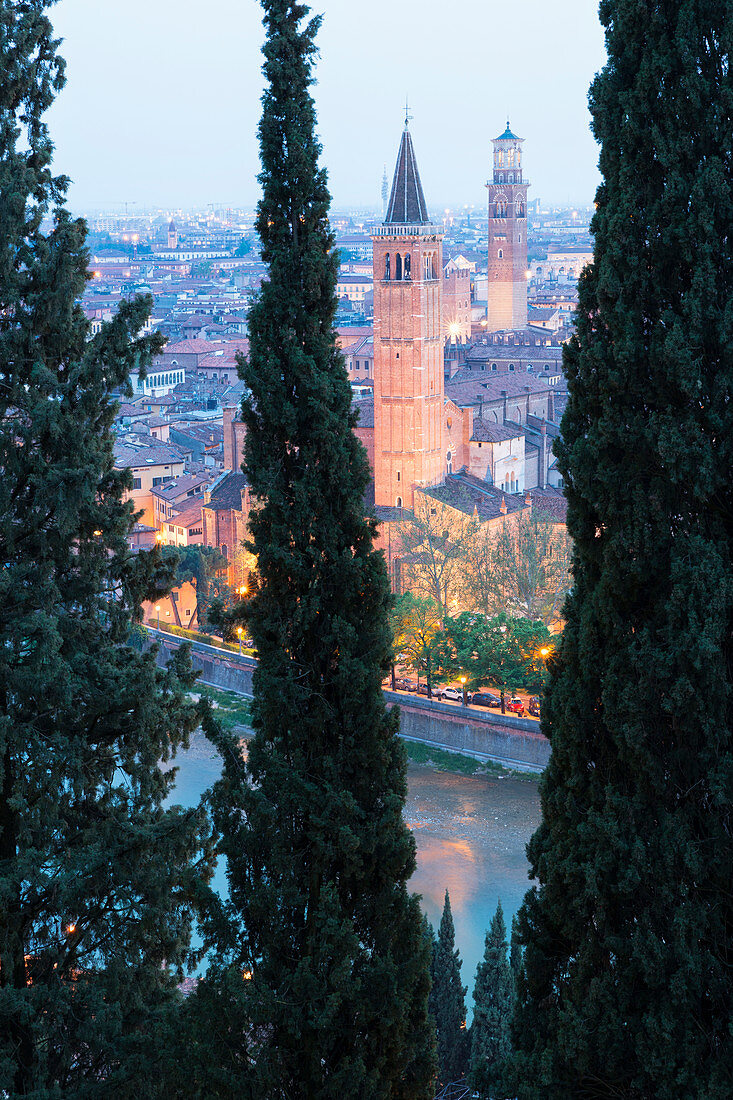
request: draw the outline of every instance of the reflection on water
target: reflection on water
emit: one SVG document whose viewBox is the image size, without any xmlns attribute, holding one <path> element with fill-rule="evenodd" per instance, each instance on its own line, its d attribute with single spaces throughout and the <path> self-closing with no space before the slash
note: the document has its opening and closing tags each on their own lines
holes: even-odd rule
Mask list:
<svg viewBox="0 0 733 1100">
<path fill-rule="evenodd" d="M 477 965 L 483 953 L 484 937 L 500 896 L 508 928 L 528 886 L 525 845 L 539 822 L 540 811 L 536 784 L 529 780 L 453 775 L 422 765 L 408 766 L 408 798 L 405 816 L 417 843 L 417 868 L 410 887 L 422 895 L 423 907 L 433 926 L 438 927 L 446 888 L 450 894 L 458 945 L 463 959 L 462 978 L 471 995 Z M 220 759 L 200 732 L 193 734 L 188 752 L 178 757 L 176 787 L 170 801 L 192 806 L 216 780 L 220 769 Z M 226 886 L 221 867 L 215 880 L 221 890 Z"/>
<path fill-rule="evenodd" d="M 417 843 L 417 869 L 411 881 L 412 888 L 422 895 L 423 909 L 436 929 L 442 912 L 445 890 L 449 890 L 457 940 L 463 961 L 462 978 L 471 995 L 476 968 L 484 950 L 484 937 L 500 897 L 508 929 L 528 887 L 525 845 L 539 822 L 540 812 L 536 782 L 528 780 L 475 776 L 466 777 L 437 771 L 422 765 L 409 765 L 406 819 L 413 832 Z"/>
</svg>

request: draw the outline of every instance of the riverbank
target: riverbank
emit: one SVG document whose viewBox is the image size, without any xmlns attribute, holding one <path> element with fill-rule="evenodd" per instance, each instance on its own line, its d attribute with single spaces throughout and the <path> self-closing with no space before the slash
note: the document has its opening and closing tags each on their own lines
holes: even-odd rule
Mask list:
<svg viewBox="0 0 733 1100">
<path fill-rule="evenodd" d="M 428 766 L 438 771 L 463 776 L 488 776 L 496 778 L 515 778 L 535 784 L 539 778 L 538 774 L 518 771 L 491 761 L 481 762 L 471 757 L 414 741 L 409 741 L 405 743 L 410 764 Z M 202 685 L 202 693 L 211 699 L 217 718 L 224 727 L 239 733 L 246 739 L 252 732 L 249 724 L 251 717 L 249 700 L 232 691 Z M 200 698 L 199 693 L 192 693 L 191 698 Z"/>
<path fill-rule="evenodd" d="M 406 741 L 409 764 L 428 766 L 438 771 L 465 776 L 488 776 L 501 779 L 510 778 L 524 781 L 536 785 L 542 774 L 513 770 L 492 761 L 481 762 L 471 757 L 441 749 L 418 742 Z"/>
</svg>

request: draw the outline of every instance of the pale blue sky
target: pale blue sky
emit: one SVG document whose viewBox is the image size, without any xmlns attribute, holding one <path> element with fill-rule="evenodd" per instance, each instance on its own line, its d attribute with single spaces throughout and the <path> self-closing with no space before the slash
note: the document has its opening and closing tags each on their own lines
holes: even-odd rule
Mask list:
<svg viewBox="0 0 733 1100">
<path fill-rule="evenodd" d="M 526 0 L 522 3 L 501 0 L 320 0 L 312 9 L 323 13 L 316 97 L 321 138 L 335 206 L 378 204 L 384 162 L 391 177 L 403 119 L 405 95 L 409 93 L 413 135 L 428 205 L 484 204 L 491 138 L 503 130 L 508 112 L 514 131 L 525 138 L 525 167 L 533 185 L 530 195 L 551 202 L 591 203 L 597 182 L 597 149 L 589 130 L 587 86 L 604 61 L 603 39 L 594 0 Z M 255 132 L 260 113 L 262 24 L 257 0 L 151 0 L 62 0 L 50 9 L 68 64 L 68 84 L 49 116 L 56 147 L 56 168 L 74 178 L 71 201 L 78 208 L 111 208 L 126 201 L 172 208 L 206 203 L 247 204 L 257 201 L 257 148 Z"/>
</svg>

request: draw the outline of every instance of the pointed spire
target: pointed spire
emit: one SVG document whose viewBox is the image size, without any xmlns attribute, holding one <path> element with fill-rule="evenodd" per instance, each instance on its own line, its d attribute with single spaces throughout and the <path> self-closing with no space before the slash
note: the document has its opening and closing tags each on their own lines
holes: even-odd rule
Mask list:
<svg viewBox="0 0 733 1100">
<path fill-rule="evenodd" d="M 430 222 L 416 161 L 411 135 L 408 127 L 409 115 L 405 121 L 386 218 L 384 224 L 429 224 Z"/>
</svg>

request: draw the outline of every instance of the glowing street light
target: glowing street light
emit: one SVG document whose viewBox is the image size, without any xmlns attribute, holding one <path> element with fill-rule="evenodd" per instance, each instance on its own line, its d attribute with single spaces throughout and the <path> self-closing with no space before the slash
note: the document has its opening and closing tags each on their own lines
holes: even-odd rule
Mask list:
<svg viewBox="0 0 733 1100">
<path fill-rule="evenodd" d="M 239 655 L 242 656 L 242 642 L 243 630 L 241 626 L 237 628 L 237 632 L 239 643 Z"/>
<path fill-rule="evenodd" d="M 459 679 L 462 686 L 462 703 L 463 707 L 467 707 L 466 675 L 462 675 Z"/>
<path fill-rule="evenodd" d="M 155 608 L 155 609 L 157 613 L 157 628 L 159 631 L 160 627 L 160 606 L 158 603 Z"/>
</svg>

